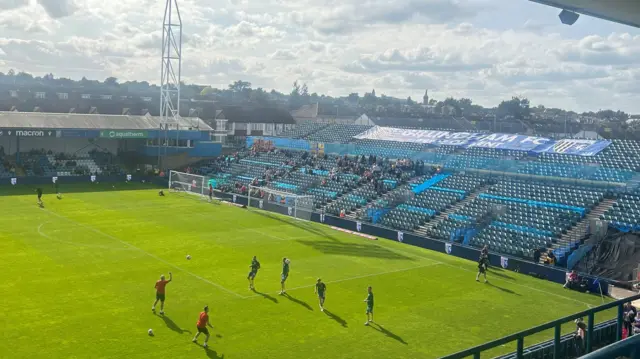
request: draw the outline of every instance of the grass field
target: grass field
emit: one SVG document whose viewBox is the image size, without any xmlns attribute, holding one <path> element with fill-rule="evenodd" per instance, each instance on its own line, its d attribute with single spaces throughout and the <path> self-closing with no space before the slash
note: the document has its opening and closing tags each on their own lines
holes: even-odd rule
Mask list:
<svg viewBox="0 0 640 359">
<path fill-rule="evenodd" d="M 5 358 L 263 358 L 435 358 L 602 303 L 600 297 L 563 290 L 559 285 L 515 273 L 493 269 L 489 273 L 490 284 L 475 282 L 476 263 L 386 240 L 373 241 L 331 230 L 326 226 L 293 220 L 278 215 L 204 202 L 172 194 L 161 199 L 154 188 L 138 185 L 137 190 L 121 191 L 100 183 L 88 193 L 85 186 L 59 200 L 45 192 L 45 209 L 37 208 L 35 193 L 0 196 L 0 337 L 0 357 Z M 209 351 L 191 342 L 197 317 L 203 306 L 209 304 L 214 328 Z M 151 313 L 156 279 L 171 270 L 175 279 L 167 287 L 166 315 L 162 317 Z M 364 327 L 366 286 L 374 288 L 376 325 Z M 282 257 L 291 257 L 291 273 L 287 283 L 289 296 L 277 296 Z M 252 255 L 257 255 L 263 267 L 256 278 L 257 293 L 249 292 L 246 277 Z M 326 312 L 320 312 L 312 287 L 319 276 L 327 283 Z M 147 336 L 148 328 L 154 329 L 155 337 Z"/>
</svg>

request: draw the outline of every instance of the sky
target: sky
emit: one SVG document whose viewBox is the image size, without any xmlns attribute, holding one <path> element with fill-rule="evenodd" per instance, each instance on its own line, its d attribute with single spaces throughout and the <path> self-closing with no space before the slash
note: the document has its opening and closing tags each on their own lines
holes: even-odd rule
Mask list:
<svg viewBox="0 0 640 359">
<path fill-rule="evenodd" d="M 466 97 L 481 105 L 491 107 L 512 96 L 526 96 L 532 104 L 578 111 L 606 109 L 622 110 L 633 114 L 640 113 L 640 29 L 583 16 L 572 26 L 562 25 L 557 16 L 560 10 L 524 0 L 203 0 L 178 0 L 183 27 L 182 80 L 188 83 L 224 87 L 236 80 L 250 81 L 254 87 L 290 92 L 294 81 L 306 83 L 310 91 L 335 96 L 369 92 L 402 98 L 421 99 L 427 88 L 431 98 Z M 0 71 L 25 71 L 37 75 L 52 73 L 57 77 L 104 79 L 113 75 L 121 81 L 134 80 L 160 83 L 160 50 L 165 0 L 0 0 Z"/>
</svg>

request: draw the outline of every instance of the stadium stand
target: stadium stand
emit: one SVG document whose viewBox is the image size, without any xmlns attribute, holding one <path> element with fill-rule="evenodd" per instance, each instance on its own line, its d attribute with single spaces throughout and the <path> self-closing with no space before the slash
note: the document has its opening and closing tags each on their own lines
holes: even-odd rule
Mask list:
<svg viewBox="0 0 640 359">
<path fill-rule="evenodd" d="M 310 141 L 324 142 L 345 143 L 350 142 L 353 138 L 355 136 L 371 128 L 373 126 L 359 125 L 348 125 L 338 124 L 324 128 L 306 137 Z"/>
</svg>

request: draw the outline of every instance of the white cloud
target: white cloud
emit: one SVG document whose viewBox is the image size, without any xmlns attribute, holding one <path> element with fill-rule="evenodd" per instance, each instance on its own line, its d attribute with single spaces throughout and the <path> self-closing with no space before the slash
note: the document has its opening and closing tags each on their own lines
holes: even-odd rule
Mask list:
<svg viewBox="0 0 640 359">
<path fill-rule="evenodd" d="M 632 112 L 640 112 L 640 85 L 640 31 L 582 17 L 573 27 L 559 27 L 555 10 L 523 0 L 504 6 L 504 0 L 401 0 L 394 2 L 383 0 L 302 0 L 298 1 L 270 0 L 259 1 L 233 0 L 223 1 L 213 9 L 209 0 L 184 0 L 179 3 L 183 23 L 183 81 L 222 87 L 237 79 L 249 80 L 255 86 L 289 92 L 294 80 L 306 82 L 311 92 L 339 95 L 375 90 L 390 96 L 420 98 L 426 88 L 437 100 L 448 96 L 469 97 L 481 104 L 492 106 L 515 94 L 529 96 L 534 105 L 565 106 L 577 110 L 592 110 L 600 108 L 618 108 Z M 144 80 L 157 83 L 159 79 L 159 59 L 164 2 L 153 0 L 120 0 L 116 3 L 99 0 L 0 0 L 0 54 L 4 73 L 10 68 L 37 73 L 52 72 L 57 76 L 103 79 L 111 75 L 124 80 Z"/>
</svg>

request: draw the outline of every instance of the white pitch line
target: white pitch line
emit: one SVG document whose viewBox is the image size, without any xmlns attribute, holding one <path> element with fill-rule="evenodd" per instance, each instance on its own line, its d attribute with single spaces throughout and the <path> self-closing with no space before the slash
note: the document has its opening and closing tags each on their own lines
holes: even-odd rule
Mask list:
<svg viewBox="0 0 640 359">
<path fill-rule="evenodd" d="M 41 209 L 44 211 L 57 217 L 65 220 L 76 225 L 87 229 L 111 239 L 119 242 L 167 265 L 182 272 L 192 276 L 221 290 L 240 298 L 244 299 L 245 297 L 218 284 L 202 277 L 178 266 L 142 249 L 131 244 L 125 241 L 110 235 L 90 226 L 80 223 L 69 218 L 46 209 Z"/>
<path fill-rule="evenodd" d="M 435 263 L 431 263 L 419 266 L 388 271 L 381 272 L 352 277 L 336 280 L 323 282 L 326 284 L 333 284 L 348 281 L 371 277 L 383 275 L 408 271 L 438 265 L 443 263 L 437 262 L 433 262 Z M 301 289 L 310 288 L 315 286 L 315 283 L 310 285 L 300 286 L 289 289 L 288 288 L 286 292 Z M 252 295 L 250 296 L 246 296 L 245 299 L 257 297 L 260 297 L 260 295 Z"/>
<path fill-rule="evenodd" d="M 569 297 L 558 294 L 544 290 L 522 284 L 517 283 L 506 279 L 492 277 L 491 281 L 497 281 L 512 284 L 524 288 L 542 293 L 548 294 L 556 297 L 571 301 L 585 305 L 589 308 L 593 308 L 594 306 L 588 303 Z M 403 250 L 393 248 L 390 250 L 399 252 L 411 256 L 418 258 L 428 259 L 447 266 L 461 270 L 469 272 L 475 273 L 475 270 L 471 270 L 463 267 L 448 263 L 444 262 L 437 261 L 429 257 L 424 256 L 417 254 L 408 252 Z"/>
<path fill-rule="evenodd" d="M 52 241 L 76 247 L 97 248 L 109 250 L 124 251 L 130 251 L 134 248 L 118 248 L 111 246 L 96 245 L 88 244 L 84 244 L 67 241 L 54 238 L 50 236 L 43 232 L 42 227 L 51 222 L 43 222 L 37 227 L 37 231 L 39 235 Z"/>
</svg>

